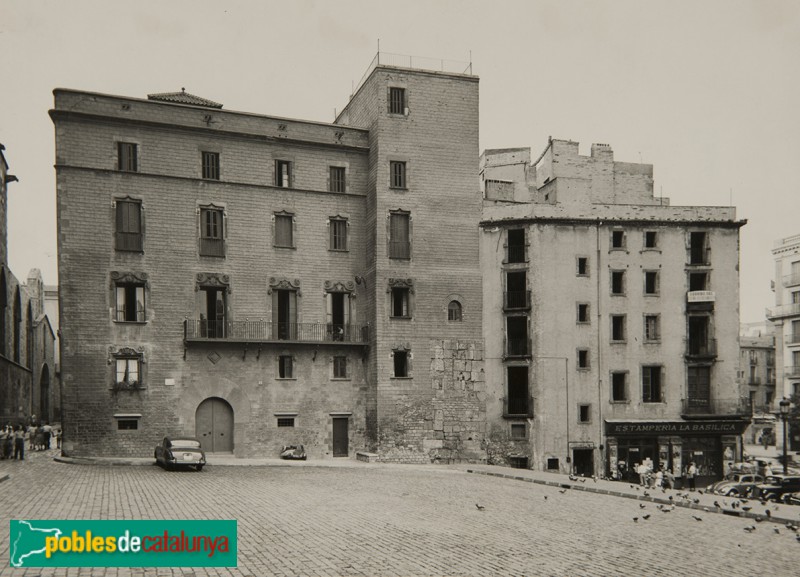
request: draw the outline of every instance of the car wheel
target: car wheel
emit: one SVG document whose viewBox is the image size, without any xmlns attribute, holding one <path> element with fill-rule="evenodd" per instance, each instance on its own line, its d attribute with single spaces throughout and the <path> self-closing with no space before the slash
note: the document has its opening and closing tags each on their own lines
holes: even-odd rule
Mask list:
<svg viewBox="0 0 800 577">
<path fill-rule="evenodd" d="M 739 496 L 738 490 L 732 489 L 725 493 L 726 496 L 737 497 Z"/>
<path fill-rule="evenodd" d="M 203 468 L 203 465 L 197 465 L 196 467 L 196 471 L 199 472 L 201 472 Z"/>
</svg>

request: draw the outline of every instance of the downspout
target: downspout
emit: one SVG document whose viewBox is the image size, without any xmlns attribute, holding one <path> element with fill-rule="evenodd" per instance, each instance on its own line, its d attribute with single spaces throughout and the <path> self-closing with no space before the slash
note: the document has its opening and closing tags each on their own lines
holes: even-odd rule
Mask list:
<svg viewBox="0 0 800 577">
<path fill-rule="evenodd" d="M 596 333 L 597 337 L 598 375 L 598 429 L 599 449 L 601 461 L 601 470 L 605 473 L 605 459 L 604 455 L 605 445 L 603 441 L 602 397 L 603 383 L 602 355 L 601 340 L 601 321 L 602 323 L 600 301 L 601 296 L 600 265 L 600 250 L 599 229 L 603 222 L 598 219 L 596 227 L 596 276 L 597 320 Z"/>
</svg>

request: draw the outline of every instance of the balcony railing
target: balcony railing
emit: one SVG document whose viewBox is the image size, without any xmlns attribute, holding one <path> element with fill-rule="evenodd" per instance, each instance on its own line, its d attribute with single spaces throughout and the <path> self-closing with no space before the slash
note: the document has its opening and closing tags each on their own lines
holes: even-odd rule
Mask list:
<svg viewBox="0 0 800 577">
<path fill-rule="evenodd" d="M 504 417 L 511 418 L 533 418 L 533 399 L 526 397 L 504 397 Z"/>
<path fill-rule="evenodd" d="M 123 251 L 142 252 L 142 234 L 138 233 L 116 232 L 116 242 L 115 246 L 117 251 Z"/>
<path fill-rule="evenodd" d="M 791 378 L 796 378 L 800 377 L 800 365 L 788 365 L 790 366 L 785 366 L 784 371 L 784 376 Z"/>
<path fill-rule="evenodd" d="M 186 341 L 199 341 L 222 340 L 233 342 L 276 342 L 280 341 L 320 343 L 320 342 L 366 344 L 369 340 L 369 325 L 318 323 L 288 323 L 265 321 L 224 321 L 192 320 L 186 319 L 184 323 L 184 337 Z"/>
<path fill-rule="evenodd" d="M 800 272 L 795 274 L 787 275 L 782 277 L 782 281 L 783 287 L 788 287 L 793 286 L 800 285 Z"/>
<path fill-rule="evenodd" d="M 756 386 L 761 385 L 761 378 L 757 376 L 753 377 L 748 378 L 748 385 L 752 386 Z"/>
<path fill-rule="evenodd" d="M 796 344 L 800 343 L 800 332 L 791 332 L 787 337 L 787 344 Z"/>
<path fill-rule="evenodd" d="M 225 243 L 224 239 L 206 238 L 201 238 L 199 250 L 200 256 L 225 257 Z"/>
<path fill-rule="evenodd" d="M 690 339 L 687 343 L 686 357 L 691 358 L 713 358 L 717 356 L 717 352 L 716 339 Z"/>
<path fill-rule="evenodd" d="M 774 320 L 780 318 L 800 315 L 800 303 L 790 303 L 792 304 L 781 305 L 770 309 L 766 309 L 766 315 L 768 320 Z"/>
<path fill-rule="evenodd" d="M 524 291 L 506 291 L 504 294 L 504 310 L 514 310 L 529 309 L 531 305 L 531 292 L 529 289 Z"/>
<path fill-rule="evenodd" d="M 531 343 L 529 338 L 525 337 L 526 338 L 508 338 L 506 342 L 506 357 L 523 357 L 531 354 Z"/>
<path fill-rule="evenodd" d="M 748 398 L 723 399 L 691 398 L 682 399 L 682 414 L 687 415 L 739 416 L 748 416 L 752 414 L 752 406 Z"/>
</svg>

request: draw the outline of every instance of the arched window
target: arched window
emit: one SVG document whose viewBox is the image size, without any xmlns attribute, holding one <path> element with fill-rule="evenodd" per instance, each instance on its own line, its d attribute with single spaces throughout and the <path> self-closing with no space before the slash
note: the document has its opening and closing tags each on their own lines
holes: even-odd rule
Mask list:
<svg viewBox="0 0 800 577">
<path fill-rule="evenodd" d="M 448 305 L 448 321 L 462 321 L 462 308 L 461 304 L 457 301 L 453 300 Z"/>
</svg>

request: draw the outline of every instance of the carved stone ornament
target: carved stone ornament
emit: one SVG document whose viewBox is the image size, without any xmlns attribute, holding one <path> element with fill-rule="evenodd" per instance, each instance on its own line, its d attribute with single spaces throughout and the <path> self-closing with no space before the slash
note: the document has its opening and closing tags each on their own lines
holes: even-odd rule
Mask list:
<svg viewBox="0 0 800 577">
<path fill-rule="evenodd" d="M 229 295 L 231 293 L 230 280 L 229 275 L 218 273 L 197 273 L 195 291 L 198 291 L 202 287 L 213 287 L 224 288 Z"/>
<path fill-rule="evenodd" d="M 391 292 L 392 288 L 405 288 L 409 289 L 409 292 L 413 294 L 414 292 L 414 280 L 410 278 L 389 278 L 388 283 L 387 292 Z"/>
<path fill-rule="evenodd" d="M 110 271 L 111 286 L 119 284 L 139 284 L 149 288 L 148 273 L 144 272 L 114 271 Z"/>
<path fill-rule="evenodd" d="M 352 293 L 355 289 L 355 283 L 352 281 L 324 281 L 324 288 L 326 292 L 347 293 Z"/>
<path fill-rule="evenodd" d="M 284 277 L 269 277 L 269 285 L 268 294 L 272 294 L 273 290 L 292 290 L 297 292 L 297 296 L 302 296 L 300 289 L 301 280 L 297 279 L 292 280 Z"/>
<path fill-rule="evenodd" d="M 116 359 L 127 358 L 138 358 L 144 364 L 144 349 L 143 345 L 136 349 L 129 347 L 121 347 L 109 346 L 108 353 L 109 351 L 109 365 Z"/>
</svg>

